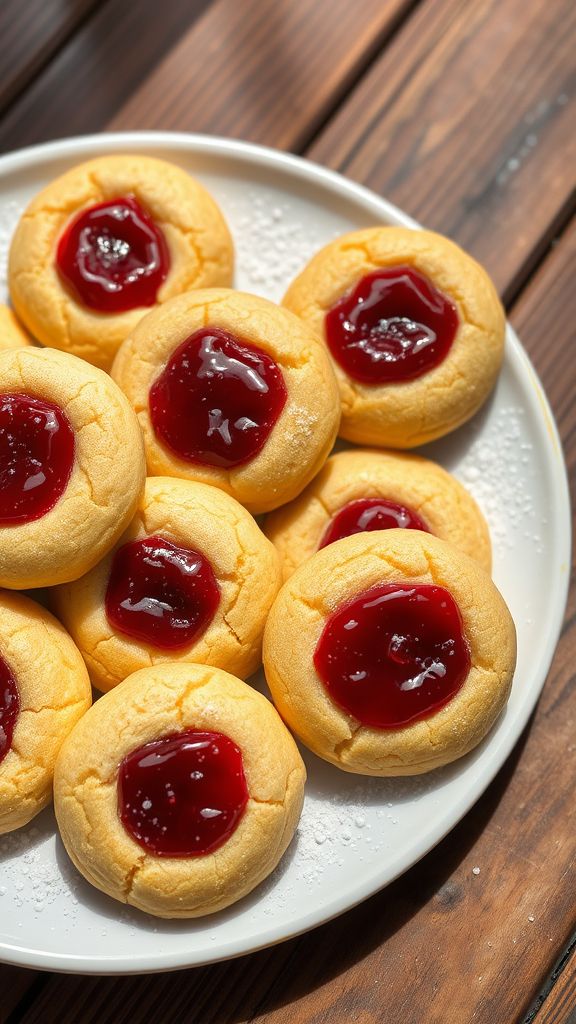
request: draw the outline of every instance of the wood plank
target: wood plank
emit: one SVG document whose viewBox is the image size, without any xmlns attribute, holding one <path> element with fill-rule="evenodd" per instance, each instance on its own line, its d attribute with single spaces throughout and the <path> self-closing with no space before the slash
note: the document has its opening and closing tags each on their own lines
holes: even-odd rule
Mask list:
<svg viewBox="0 0 576 1024">
<path fill-rule="evenodd" d="M 189 1021 L 193 1024 L 222 1024 L 235 1019 L 235 1008 L 242 1007 L 238 1022 L 250 1019 L 254 1002 L 252 994 L 267 986 L 272 963 L 276 972 L 289 963 L 291 951 L 297 943 L 291 942 L 232 962 L 176 973 L 134 977 L 104 978 L 58 975 L 47 975 L 45 987 L 17 1018 L 19 1024 L 42 1024 L 55 1019 L 60 1024 L 120 1024 L 152 1020 Z"/>
<path fill-rule="evenodd" d="M 122 104 L 206 8 L 211 0 L 172 0 L 162 6 L 160 18 L 157 0 L 140 0 L 136 3 L 126 3 L 122 0 L 109 0 L 100 4 L 97 13 L 79 29 L 0 121 L 0 153 L 63 135 L 82 134 L 101 130 Z M 19 4 L 21 11 L 28 11 L 28 4 Z M 34 5 L 41 5 L 44 0 L 33 0 Z M 83 0 L 72 0 L 71 7 Z"/>
<path fill-rule="evenodd" d="M 574 328 L 576 309 L 574 294 L 574 269 L 576 265 L 576 219 L 574 219 L 559 240 L 554 243 L 548 256 L 526 290 L 516 303 L 512 313 L 512 321 L 517 330 L 550 399 L 562 438 L 569 475 L 573 487 L 576 479 L 576 452 L 574 394 Z"/>
<path fill-rule="evenodd" d="M 2 69 L 0 80 L 0 111 L 5 110 L 14 97 L 31 82 L 35 74 L 56 52 L 62 43 L 98 5 L 98 0 L 69 0 L 64 4 L 59 0 L 27 0 L 26 4 L 18 0 L 4 0 L 0 6 L 0 65 Z"/>
<path fill-rule="evenodd" d="M 413 0 L 362 0 L 361 8 L 342 0 L 293 0 L 289 3 L 264 3 L 260 0 L 218 0 L 110 122 L 111 129 L 158 128 L 214 133 L 261 142 L 280 148 L 299 150 L 350 86 L 356 75 L 379 49 L 401 16 L 413 7 Z"/>
<path fill-rule="evenodd" d="M 339 919 L 299 939 L 228 964 L 157 977 L 101 980 L 52 976 L 33 1005 L 21 1016 L 22 1024 L 39 1024 L 56 1012 L 62 1024 L 122 1024 L 143 1024 L 169 1005 L 172 1019 L 184 1019 L 191 1007 L 201 1024 L 219 1024 L 232 1019 L 238 1024 L 330 1024 L 349 1019 L 364 1024 L 385 1020 L 416 1024 L 520 1022 L 544 984 L 549 970 L 574 929 L 573 872 L 576 844 L 572 822 L 574 781 L 573 666 L 576 662 L 576 594 L 573 589 L 565 630 L 544 692 L 530 727 L 485 795 L 444 842 L 396 883 Z M 576 413 L 572 400 L 573 383 L 561 358 L 572 341 L 576 309 L 576 290 L 568 286 L 576 243 L 576 223 L 558 242 L 513 312 L 513 318 L 544 379 L 557 412 L 571 465 L 576 458 Z"/>
<path fill-rule="evenodd" d="M 390 965 L 404 965 L 409 982 L 404 1003 L 396 993 L 396 1009 L 404 1007 L 400 1019 L 411 1024 L 410 1013 L 416 1013 L 413 982 L 422 977 L 424 984 L 422 1003 L 417 1005 L 422 1016 L 412 1018 L 419 1021 L 449 1020 L 453 1007 L 444 1008 L 444 1018 L 436 1014 L 437 1001 L 436 985 L 443 989 L 444 982 L 439 973 L 434 979 L 414 957 L 414 950 L 420 949 L 428 960 L 442 961 L 442 955 L 430 941 L 430 935 L 436 936 L 451 952 L 444 960 L 451 959 L 454 947 L 467 940 L 471 948 L 485 934 L 486 914 L 499 919 L 487 896 L 488 907 L 481 903 L 482 915 L 464 928 L 461 918 L 464 912 L 473 915 L 478 906 L 478 898 L 470 900 L 468 891 L 470 863 L 479 863 L 486 850 L 481 846 L 470 847 L 471 862 L 462 860 L 462 851 L 474 836 L 474 830 L 496 830 L 491 842 L 501 843 L 494 869 L 506 875 L 507 863 L 504 853 L 515 845 L 520 812 L 508 792 L 509 776 L 505 771 L 479 807 L 440 849 L 404 880 L 341 920 L 298 941 L 235 963 L 179 975 L 145 979 L 104 980 L 53 977 L 46 980 L 45 996 L 26 1013 L 25 1021 L 52 1019 L 56 1008 L 60 1019 L 70 1021 L 120 1021 L 127 1018 L 136 1023 L 147 1018 L 151 1006 L 160 1014 L 165 1006 L 177 1007 L 184 1015 L 191 1005 L 197 1008 L 197 1017 L 204 1022 L 228 1020 L 234 1013 L 237 1020 L 308 1021 L 314 1016 L 315 1021 L 335 1021 L 346 1013 L 364 1024 L 381 1018 L 388 1004 L 386 987 Z M 97 62 L 105 59 L 107 40 L 106 32 L 114 27 L 102 21 L 99 36 L 85 37 L 83 46 L 72 50 L 72 59 L 42 80 L 48 87 L 43 96 L 41 88 L 30 93 L 29 106 L 12 116 L 12 134 L 6 128 L 7 145 L 16 145 L 43 137 L 39 132 L 54 133 L 54 126 L 62 123 L 60 111 L 66 115 L 67 131 L 94 130 L 104 122 L 118 102 L 118 80 L 123 84 L 124 94 L 133 88 L 133 82 L 147 74 L 139 53 L 129 55 L 127 72 L 123 68 L 121 57 L 126 54 L 125 35 L 114 36 L 111 56 L 115 54 L 115 73 L 107 82 Z M 557 271 L 539 274 L 516 311 L 528 347 L 533 346 L 540 370 L 546 378 L 550 373 L 557 408 L 561 415 L 563 433 L 570 441 L 570 459 L 574 462 L 573 422 L 570 418 L 571 393 L 565 389 L 569 382 L 568 374 L 554 371 L 554 359 L 564 369 L 558 354 L 562 350 L 555 338 L 549 351 L 541 342 L 549 323 L 556 325 L 560 311 L 562 321 L 561 336 L 566 352 L 572 334 L 566 333 L 566 326 L 575 314 L 572 295 L 566 288 L 569 273 L 564 264 L 565 240 L 575 236 L 569 233 L 544 266 L 544 270 L 553 264 Z M 553 928 L 556 894 L 545 888 L 542 896 L 546 907 L 545 920 L 550 922 L 550 937 L 539 919 L 524 925 L 533 944 L 537 934 L 541 941 L 541 974 L 537 977 L 519 969 L 522 957 L 508 929 L 493 956 L 508 962 L 508 971 L 492 972 L 493 993 L 500 994 L 504 982 L 508 977 L 517 994 L 523 978 L 529 977 L 529 985 L 537 986 L 546 974 L 544 964 L 555 958 L 551 951 L 557 949 L 558 937 Z M 519 168 L 499 186 L 508 190 L 493 213 L 490 204 L 496 200 L 479 190 L 480 205 L 477 211 L 472 203 L 469 216 L 481 219 L 482 210 L 494 220 L 503 215 L 506 223 L 495 226 L 490 222 L 496 251 L 507 231 L 516 231 L 517 215 L 508 216 L 510 205 L 517 201 Z M 574 644 L 567 647 L 563 640 L 564 660 L 556 669 L 542 702 L 529 742 L 539 744 L 540 717 L 550 688 L 552 705 L 560 687 L 561 708 L 565 710 L 569 686 L 568 658 L 574 659 Z M 553 757 L 547 765 L 547 752 L 556 742 L 561 751 L 562 744 L 571 743 L 566 729 L 554 732 L 557 715 L 546 733 L 548 746 L 534 756 L 544 778 L 549 771 L 556 771 L 561 779 L 566 773 L 565 766 Z M 553 107 L 550 114 L 542 117 L 544 139 L 554 149 L 559 149 L 561 131 L 567 132 L 567 111 L 563 102 Z M 294 146 L 302 145 L 328 111 L 324 108 L 324 113 L 292 110 Z M 520 247 L 523 275 L 542 251 L 542 237 L 547 238 L 557 216 L 547 220 L 543 237 L 529 226 L 530 239 Z M 256 85 L 240 77 L 231 77 L 231 85 L 238 89 L 238 82 L 244 86 L 243 103 L 254 112 L 261 103 L 263 117 L 267 109 L 262 97 L 255 95 Z M 273 119 L 263 124 L 262 137 L 258 135 L 257 115 L 248 111 L 245 115 L 257 140 L 276 144 L 274 137 L 277 127 Z M 457 996 L 469 988 L 480 998 L 481 988 L 479 981 L 476 988 L 472 965 L 467 962 L 459 984 L 453 989 Z M 567 800 L 563 787 L 558 801 L 548 813 L 549 830 L 553 830 L 557 814 L 566 814 Z M 530 166 L 537 184 L 558 165 L 549 163 L 545 160 Z M 554 846 L 543 846 L 542 836 L 530 840 L 538 852 L 552 860 L 557 851 Z M 214 118 L 226 117 L 226 105 L 231 100 L 223 91 L 214 110 Z M 556 274 L 561 274 L 563 292 L 557 290 L 555 303 L 546 302 L 546 295 L 554 285 Z M 523 14 L 512 36 L 515 41 L 525 18 L 530 19 L 531 4 L 523 5 Z M 443 176 L 433 161 L 429 166 L 429 181 L 442 181 Z M 516 785 L 512 793 L 525 814 L 524 791 Z M 522 185 L 519 199 L 524 213 L 533 216 Z M 135 119 L 122 126 L 139 127 L 143 122 L 136 106 L 131 115 Z M 510 898 L 509 879 L 504 888 L 493 894 L 495 900 Z M 414 173 L 414 163 L 429 156 L 424 144 L 410 165 L 410 173 Z M 161 95 L 151 94 L 146 98 L 154 117 L 155 102 L 163 102 Z M 493 1019 L 508 1019 L 500 1009 L 500 1003 L 492 1002 Z M 488 9 L 489 4 L 469 5 L 470 17 Z M 539 896 L 537 879 L 532 869 L 529 892 Z M 568 859 L 565 849 L 557 868 L 560 879 Z M 127 7 L 124 28 L 136 25 L 130 18 L 137 15 Z M 554 192 L 565 177 L 555 173 L 550 178 Z M 287 137 L 291 134 L 280 116 L 277 131 Z M 87 59 L 90 73 L 84 77 L 78 55 Z M 514 90 L 521 96 L 526 84 L 521 75 Z M 395 102 L 395 117 L 402 122 L 404 107 Z M 462 141 L 462 174 L 469 167 Z M 510 23 L 510 0 L 500 5 Z M 426 216 L 410 206 L 409 187 L 403 185 L 407 190 L 406 206 L 418 215 Z M 458 117 L 454 128 L 455 138 L 459 140 L 458 127 L 462 128 L 463 119 Z M 305 90 L 296 91 L 300 102 L 306 107 Z M 565 908 L 559 919 L 561 928 L 567 929 Z M 518 279 L 510 276 L 509 293 L 517 287 Z M 521 773 L 528 754 L 524 752 L 517 768 Z M 421 929 L 420 944 L 415 947 L 415 928 Z M 351 954 L 350 947 L 359 934 L 357 951 Z M 23 142 L 14 141 L 14 133 L 22 130 Z M 543 83 L 539 103 L 545 102 L 546 91 Z M 432 120 L 427 109 L 421 125 Z M 482 866 L 478 880 L 483 881 L 487 874 Z M 419 187 L 413 191 L 417 202 L 421 201 Z M 75 89 L 70 102 L 70 81 L 74 81 Z M 381 950 L 376 949 L 390 934 L 390 939 Z M 531 774 L 525 791 L 529 793 L 533 780 Z M 455 191 L 455 201 L 462 203 L 462 195 Z M 402 947 L 407 935 L 409 940 L 406 954 Z M 352 79 L 359 72 L 357 63 L 351 73 Z M 460 918 L 449 918 L 460 907 Z M 177 116 L 190 116 L 184 107 Z M 564 375 L 564 390 L 561 381 L 556 382 L 556 377 Z M 532 964 L 534 950 L 530 948 L 528 958 Z M 270 67 L 274 52 L 262 70 Z M 10 122 L 1 122 L 0 134 Z M 452 146 L 452 128 L 446 136 Z M 400 136 L 394 136 L 394 145 L 401 143 Z M 432 1017 L 422 1009 L 432 1007 Z M 549 789 L 539 797 L 541 805 Z M 541 871 L 545 872 L 547 862 L 543 859 Z M 484 35 L 484 46 L 488 46 L 489 36 Z M 412 93 L 407 89 L 407 98 L 412 102 Z M 176 121 L 172 127 L 187 127 Z M 442 92 L 435 102 L 446 98 Z M 452 230 L 438 222 L 442 230 Z M 561 62 L 564 49 L 559 47 Z M 413 921 L 409 921 L 412 913 L 417 914 Z M 551 869 L 549 879 L 556 877 Z M 490 1019 L 486 1015 L 475 1020 Z M 541 37 L 548 44 L 545 32 Z M 32 116 L 26 119 L 26 109 Z M 534 929 L 537 920 L 540 931 Z M 428 97 L 426 90 L 419 94 Z M 444 31 L 449 35 L 449 24 Z M 197 103 L 193 95 L 190 102 Z M 429 10 L 435 5 L 426 4 Z M 450 876 L 453 866 L 456 873 Z M 78 70 L 79 78 L 73 76 Z"/>
<path fill-rule="evenodd" d="M 362 182 L 398 204 L 430 227 L 451 235 L 488 267 L 505 299 L 513 296 L 540 256 L 573 200 L 573 170 L 576 158 L 576 106 L 568 101 L 574 92 L 573 52 L 575 43 L 576 7 L 571 0 L 481 0 L 437 0 L 419 7 L 309 150 L 309 156 Z"/>
<path fill-rule="evenodd" d="M 7 1024 L 10 1016 L 18 1007 L 22 1007 L 24 998 L 33 999 L 37 991 L 38 981 L 43 977 L 36 972 L 9 966 L 0 966 L 0 1024 Z"/>
<path fill-rule="evenodd" d="M 570 959 L 564 967 L 552 989 L 540 1008 L 533 1015 L 529 1015 L 526 1019 L 525 1024 L 576 1024 L 576 954 L 573 949 Z"/>
<path fill-rule="evenodd" d="M 488 265 L 505 297 L 513 295 L 538 258 L 571 203 L 570 159 L 576 139 L 573 106 L 567 102 L 574 86 L 569 74 L 576 10 L 569 0 L 550 5 L 541 0 L 487 0 L 471 6 L 467 0 L 439 0 L 419 6 L 308 152 L 386 194 L 430 225 L 455 237 Z M 237 135 L 285 148 L 301 149 L 379 47 L 412 6 L 410 0 L 392 0 L 387 5 L 365 0 L 361 20 L 351 5 L 342 3 L 336 12 L 328 0 L 296 0 L 291 4 L 262 5 L 261 0 L 217 0 L 115 116 L 117 106 L 134 87 L 130 61 L 140 61 L 141 46 L 127 48 L 125 43 L 145 16 L 141 6 L 120 8 L 119 14 L 131 23 L 113 36 L 115 22 L 76 47 L 0 126 L 0 149 L 48 137 L 64 119 L 68 131 L 100 129 L 105 109 L 113 128 L 160 127 Z M 103 80 L 98 68 L 121 50 L 128 54 L 127 67 Z"/>
</svg>

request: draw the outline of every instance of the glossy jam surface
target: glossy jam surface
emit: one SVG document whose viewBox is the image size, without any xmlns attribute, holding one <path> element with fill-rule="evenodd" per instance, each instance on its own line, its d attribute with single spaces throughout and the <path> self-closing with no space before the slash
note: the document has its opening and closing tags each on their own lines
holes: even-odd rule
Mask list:
<svg viewBox="0 0 576 1024">
<path fill-rule="evenodd" d="M 151 388 L 149 398 L 151 419 L 156 434 L 176 455 L 190 462 L 228 468 L 248 462 L 261 451 L 286 402 L 287 392 L 281 371 L 272 358 L 258 348 L 244 343 L 225 331 L 215 328 L 205 328 L 196 332 L 176 349 L 163 372 Z"/>
<path fill-rule="evenodd" d="M 158 856 L 187 857 L 208 854 L 224 844 L 235 830 L 246 807 L 248 796 L 241 752 L 231 739 L 221 733 L 187 730 L 146 744 L 131 752 L 120 764 L 118 779 L 118 808 L 121 821 L 128 832 L 146 851 Z"/>
<path fill-rule="evenodd" d="M 220 600 L 219 588 L 209 561 L 198 551 L 178 546 L 164 538 L 154 536 L 124 544 L 115 554 L 105 596 L 105 607 L 108 620 L 115 629 L 129 636 L 164 649 L 173 649 L 187 646 L 200 636 L 212 620 Z"/>
<path fill-rule="evenodd" d="M 334 613 L 327 621 L 314 654 L 314 664 L 325 687 L 336 704 L 363 724 L 383 729 L 395 729 L 431 715 L 447 704 L 464 683 L 470 668 L 470 653 L 463 631 L 459 610 L 451 594 L 441 586 L 394 583 L 375 586 L 353 598 Z"/>
<path fill-rule="evenodd" d="M 133 196 L 125 196 L 98 204 L 81 211 L 66 228 L 58 243 L 56 257 L 56 266 L 61 278 L 74 297 L 84 306 L 102 313 L 118 313 L 155 303 L 158 291 L 170 270 L 170 259 L 166 241 L 162 232 Z"/>
<path fill-rule="evenodd" d="M 0 655 L 0 764 L 10 750 L 14 729 L 20 708 L 20 701 L 19 694 L 15 679 L 7 664 Z"/>
<path fill-rule="evenodd" d="M 66 488 L 74 463 L 75 442 L 73 429 L 64 411 L 54 404 L 25 394 L 0 394 L 0 526 L 17 525 L 39 519 L 54 506 Z"/>
<path fill-rule="evenodd" d="M 423 275 L 408 266 L 400 266 L 376 271 L 366 276 L 326 314 L 325 323 L 328 346 L 334 358 L 350 377 L 365 384 L 378 385 L 409 380 L 418 377 L 439 365 L 448 354 L 459 325 L 459 318 L 455 305 Z"/>
<path fill-rule="evenodd" d="M 416 513 L 404 506 L 385 499 L 377 498 L 367 498 L 352 501 L 341 508 L 333 517 L 323 536 L 319 547 L 323 548 L 340 539 L 357 533 L 398 528 L 414 529 L 429 532 L 428 528 L 423 521 Z"/>
</svg>

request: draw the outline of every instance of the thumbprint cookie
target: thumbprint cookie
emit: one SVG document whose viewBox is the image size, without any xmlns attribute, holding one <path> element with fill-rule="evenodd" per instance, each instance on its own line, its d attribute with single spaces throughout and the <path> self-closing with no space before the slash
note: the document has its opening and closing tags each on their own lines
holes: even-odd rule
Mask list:
<svg viewBox="0 0 576 1024">
<path fill-rule="evenodd" d="M 317 552 L 286 581 L 269 614 L 264 639 L 264 668 L 274 701 L 285 722 L 316 754 L 344 770 L 374 776 L 416 775 L 449 763 L 473 749 L 490 730 L 507 701 L 515 668 L 516 644 L 514 624 L 506 604 L 486 572 L 477 563 L 447 543 L 422 531 L 402 529 L 352 535 Z"/>
<path fill-rule="evenodd" d="M 233 246 L 229 230 L 215 201 L 199 182 L 178 166 L 155 158 L 135 154 L 102 156 L 72 168 L 37 194 L 24 213 L 13 237 L 9 258 L 9 288 L 15 310 L 26 326 L 42 344 L 71 352 L 108 371 L 118 347 L 149 308 L 192 288 L 231 285 L 233 272 Z"/>
<path fill-rule="evenodd" d="M 327 245 L 315 256 L 289 287 L 282 303 L 308 323 L 324 341 L 332 357 L 341 392 L 342 410 L 341 436 L 355 443 L 409 449 L 443 436 L 469 419 L 483 404 L 494 385 L 504 356 L 505 316 L 493 284 L 483 268 L 453 242 L 433 232 L 395 227 L 376 227 L 350 233 Z"/>
<path fill-rule="evenodd" d="M 122 392 L 107 374 L 74 356 L 54 350 L 31 347 L 0 352 L 0 585 L 15 589 L 49 586 L 77 578 L 98 562 L 114 544 L 132 518 L 145 482 L 145 466 L 143 444 L 137 418 Z"/>
<path fill-rule="evenodd" d="M 0 835 L 25 825 L 51 801 L 54 767 L 62 742 L 91 705 L 91 689 L 85 665 L 73 642 L 61 626 L 47 611 L 25 596 L 0 590 Z"/>
<path fill-rule="evenodd" d="M 280 554 L 284 579 L 318 550 L 349 535 L 370 531 L 401 528 L 428 532 L 454 545 L 489 571 L 491 567 L 491 545 L 487 524 L 475 500 L 457 480 L 436 463 L 412 454 L 363 449 L 340 452 L 330 457 L 322 470 L 297 499 L 266 517 L 265 532 Z"/>
<path fill-rule="evenodd" d="M 55 808 L 62 839 L 72 861 L 88 881 L 113 898 L 162 918 L 192 918 L 217 912 L 247 895 L 275 868 L 292 839 L 302 809 L 305 769 L 294 741 L 270 702 L 251 687 L 219 669 L 207 666 L 165 664 L 141 670 L 96 702 L 66 741 L 58 759 L 55 776 Z"/>
<path fill-rule="evenodd" d="M 174 299 L 146 315 L 122 346 L 112 367 L 112 376 L 127 395 L 138 416 L 144 436 L 149 474 L 197 480 L 223 488 L 254 514 L 273 509 L 295 497 L 324 464 L 336 436 L 340 414 L 338 386 L 326 351 L 312 330 L 290 312 L 265 299 L 231 290 L 216 289 L 192 292 Z"/>
<path fill-rule="evenodd" d="M 170 478 L 148 478 L 136 515 L 114 550 L 83 577 L 52 592 L 53 607 L 77 644 L 87 664 L 94 686 L 107 691 L 137 670 L 156 663 L 181 661 L 212 664 L 244 678 L 259 668 L 265 619 L 281 584 L 277 553 L 246 509 L 223 491 L 205 484 Z"/>
</svg>

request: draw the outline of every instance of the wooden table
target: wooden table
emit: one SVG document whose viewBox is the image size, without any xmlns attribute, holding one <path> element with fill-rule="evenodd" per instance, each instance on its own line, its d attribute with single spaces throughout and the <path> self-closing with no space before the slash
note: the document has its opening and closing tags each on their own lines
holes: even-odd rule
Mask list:
<svg viewBox="0 0 576 1024">
<path fill-rule="evenodd" d="M 158 128 L 212 133 L 247 139 L 308 156 L 373 188 L 427 225 L 455 238 L 487 265 L 551 399 L 571 471 L 576 457 L 575 362 L 576 286 L 576 227 L 574 193 L 576 122 L 573 103 L 576 12 L 573 0 L 168 0 L 67 0 L 4 0 L 0 8 L 0 147 L 5 151 L 47 139 L 105 129 Z M 232 962 L 176 974 L 116 979 L 51 975 L 0 967 L 0 1022 L 112 1024 L 156 1021 L 336 1024 L 349 1019 L 357 1024 L 507 1024 L 576 1022 L 574 858 L 574 665 L 576 658 L 574 593 L 561 641 L 540 703 L 520 743 L 482 799 L 443 843 L 396 883 L 338 920 L 277 947 Z"/>
</svg>

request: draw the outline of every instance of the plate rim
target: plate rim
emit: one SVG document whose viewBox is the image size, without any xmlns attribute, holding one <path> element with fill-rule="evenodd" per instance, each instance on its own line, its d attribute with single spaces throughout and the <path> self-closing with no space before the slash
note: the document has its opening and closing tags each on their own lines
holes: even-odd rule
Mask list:
<svg viewBox="0 0 576 1024">
<path fill-rule="evenodd" d="M 382 881 L 378 869 L 363 875 L 362 884 L 355 886 L 353 896 L 337 897 L 299 918 L 298 926 L 287 930 L 284 925 L 263 929 L 261 942 L 244 944 L 238 938 L 219 942 L 217 949 L 206 949 L 206 956 L 192 956 L 183 949 L 177 952 L 115 956 L 53 953 L 0 942 L 0 962 L 36 969 L 67 973 L 122 975 L 167 971 L 205 965 L 249 954 L 295 937 L 333 919 L 375 894 L 408 870 L 440 842 L 474 805 L 503 766 L 523 731 L 537 703 L 546 680 L 562 628 L 570 581 L 571 533 L 570 505 L 567 472 L 555 419 L 541 383 L 513 328 L 507 323 L 506 354 L 515 378 L 525 378 L 531 386 L 526 392 L 531 404 L 526 413 L 544 423 L 555 459 L 550 467 L 554 480 L 554 492 L 557 497 L 555 512 L 560 521 L 556 536 L 559 557 L 566 569 L 554 590 L 550 618 L 554 625 L 547 634 L 533 674 L 542 680 L 533 697 L 522 705 L 509 732 L 493 736 L 491 760 L 469 793 L 452 802 L 449 820 L 426 834 L 427 840 L 413 846 L 409 863 L 404 855 L 388 860 L 386 878 Z M 0 156 L 0 186 L 5 174 L 64 157 L 87 159 L 91 153 L 118 152 L 126 145 L 133 151 L 138 145 L 149 150 L 166 148 L 222 158 L 227 156 L 274 172 L 280 170 L 309 184 L 323 187 L 334 196 L 353 200 L 378 217 L 416 229 L 422 226 L 398 207 L 366 187 L 312 161 L 273 148 L 239 140 L 203 134 L 146 130 L 81 135 L 42 143 Z"/>
</svg>

